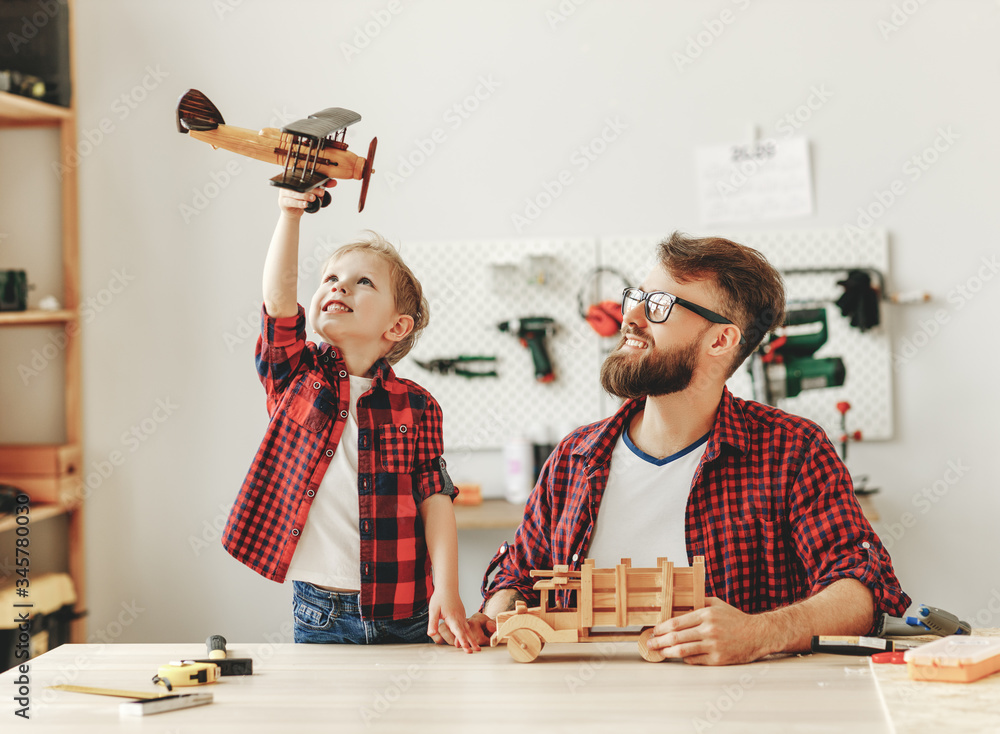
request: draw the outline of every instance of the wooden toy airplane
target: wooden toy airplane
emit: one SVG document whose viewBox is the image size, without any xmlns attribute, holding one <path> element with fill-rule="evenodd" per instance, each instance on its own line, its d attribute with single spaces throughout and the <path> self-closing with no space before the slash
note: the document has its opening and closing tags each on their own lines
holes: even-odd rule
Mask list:
<svg viewBox="0 0 1000 734">
<path fill-rule="evenodd" d="M 640 656 L 649 662 L 659 662 L 665 659 L 660 651 L 647 649 L 646 643 L 652 635 L 652 626 L 672 617 L 705 607 L 705 572 L 703 556 L 696 556 L 691 567 L 675 568 L 667 558 L 658 558 L 656 568 L 632 568 L 630 559 L 624 557 L 615 568 L 595 569 L 593 559 L 585 559 L 580 571 L 572 571 L 565 565 L 557 565 L 551 570 L 531 570 L 531 576 L 541 578 L 532 588 L 541 591 L 540 606 L 528 608 L 524 602 L 517 602 L 514 611 L 500 613 L 496 620 L 497 627 L 489 643 L 494 647 L 505 642 L 512 658 L 521 663 L 535 660 L 546 642 L 608 642 L 637 640 Z M 548 596 L 553 591 L 575 591 L 578 606 L 574 608 L 548 608 Z M 645 626 L 641 631 L 634 632 L 623 629 L 605 632 L 591 630 L 594 626 L 620 627 Z"/>
<path fill-rule="evenodd" d="M 347 127 L 361 120 L 361 115 L 342 108 L 328 108 L 278 129 L 264 128 L 258 132 L 225 124 L 223 117 L 214 104 L 200 91 L 191 89 L 180 97 L 176 111 L 178 131 L 219 148 L 283 167 L 283 172 L 270 180 L 272 185 L 303 192 L 324 184 L 332 178 L 362 180 L 358 211 L 362 211 L 365 204 L 378 138 L 371 139 L 367 158 L 362 158 L 349 151 L 344 139 Z M 322 200 L 313 201 L 305 211 L 314 212 L 330 203 L 330 193 L 324 190 Z"/>
</svg>

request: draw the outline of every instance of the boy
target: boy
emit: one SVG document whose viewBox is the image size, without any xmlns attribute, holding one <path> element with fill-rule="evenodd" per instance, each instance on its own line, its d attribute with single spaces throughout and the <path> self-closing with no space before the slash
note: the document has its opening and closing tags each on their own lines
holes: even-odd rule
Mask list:
<svg viewBox="0 0 1000 734">
<path fill-rule="evenodd" d="M 299 223 L 304 208 L 318 195 L 279 190 L 280 216 L 266 256 L 263 279 L 264 311 L 256 356 L 259 375 L 267 393 L 269 427 L 231 512 L 222 543 L 229 553 L 265 577 L 279 582 L 292 578 L 295 642 L 387 643 L 441 641 L 438 624 L 443 619 L 460 647 L 476 652 L 457 588 L 457 535 L 451 501 L 455 493 L 442 458 L 441 409 L 431 395 L 413 382 L 396 377 L 391 366 L 409 351 L 429 317 L 421 286 L 391 245 L 378 237 L 339 248 L 327 262 L 309 308 L 309 319 L 322 344 L 305 341 L 305 311 L 296 301 Z"/>
</svg>

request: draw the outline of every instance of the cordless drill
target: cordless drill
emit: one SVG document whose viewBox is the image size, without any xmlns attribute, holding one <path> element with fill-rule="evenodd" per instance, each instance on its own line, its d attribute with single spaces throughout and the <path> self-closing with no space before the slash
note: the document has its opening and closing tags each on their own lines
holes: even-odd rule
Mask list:
<svg viewBox="0 0 1000 734">
<path fill-rule="evenodd" d="M 519 319 L 514 319 L 498 324 L 498 328 L 502 331 L 510 333 L 518 338 L 523 346 L 529 349 L 533 360 L 536 380 L 540 382 L 552 382 L 555 378 L 545 344 L 546 337 L 553 335 L 555 328 L 555 320 L 548 317 L 527 317 Z"/>
</svg>

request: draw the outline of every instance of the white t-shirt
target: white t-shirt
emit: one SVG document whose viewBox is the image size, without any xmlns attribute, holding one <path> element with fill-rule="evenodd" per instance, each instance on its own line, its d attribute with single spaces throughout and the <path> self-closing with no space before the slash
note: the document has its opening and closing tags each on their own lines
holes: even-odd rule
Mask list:
<svg viewBox="0 0 1000 734">
<path fill-rule="evenodd" d="M 608 482 L 599 506 L 588 557 L 595 559 L 596 568 L 613 568 L 623 558 L 630 558 L 633 567 L 654 568 L 658 557 L 667 557 L 676 568 L 689 566 L 685 538 L 685 518 L 687 502 L 693 479 L 707 445 L 708 433 L 683 450 L 662 459 L 657 459 L 643 452 L 632 443 L 625 428 L 612 453 Z"/>
<path fill-rule="evenodd" d="M 358 494 L 358 442 L 357 401 L 371 387 L 372 379 L 351 375 L 350 383 L 349 415 L 336 451 L 319 486 L 287 572 L 287 578 L 340 589 L 360 591 L 360 518 Z"/>
</svg>

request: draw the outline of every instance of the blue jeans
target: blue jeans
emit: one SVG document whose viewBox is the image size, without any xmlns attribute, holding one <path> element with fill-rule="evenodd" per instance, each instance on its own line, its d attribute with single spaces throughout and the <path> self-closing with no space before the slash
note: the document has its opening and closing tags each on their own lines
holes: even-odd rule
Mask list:
<svg viewBox="0 0 1000 734">
<path fill-rule="evenodd" d="M 402 620 L 365 620 L 361 618 L 359 606 L 359 593 L 327 591 L 307 582 L 293 581 L 293 600 L 294 642 L 299 643 L 394 644 L 401 643 L 427 643 L 434 641 L 427 635 L 428 613 L 426 609 L 416 616 Z"/>
</svg>

